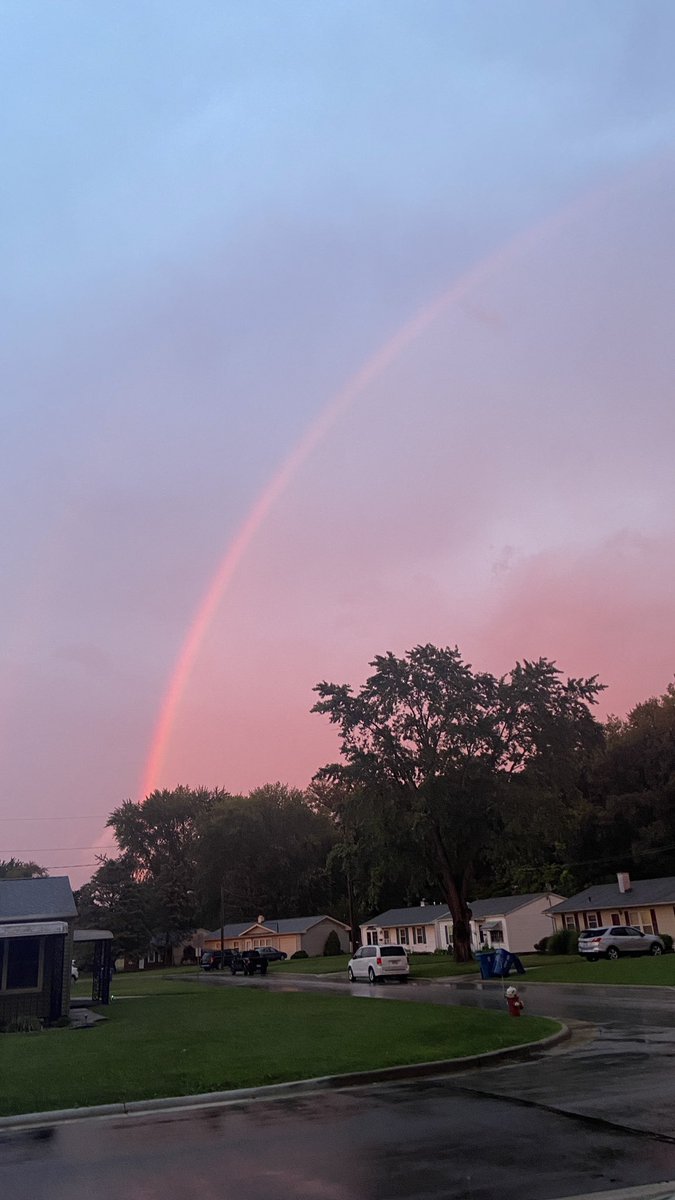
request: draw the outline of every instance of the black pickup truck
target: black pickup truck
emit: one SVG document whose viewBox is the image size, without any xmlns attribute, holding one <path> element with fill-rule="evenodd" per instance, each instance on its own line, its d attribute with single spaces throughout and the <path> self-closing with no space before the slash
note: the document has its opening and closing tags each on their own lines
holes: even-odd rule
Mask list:
<svg viewBox="0 0 675 1200">
<path fill-rule="evenodd" d="M 254 975 L 257 971 L 262 977 L 267 973 L 268 965 L 268 959 L 259 954 L 258 950 L 253 949 L 233 954 L 229 964 L 232 975 L 235 975 L 240 972 L 246 975 Z"/>
</svg>

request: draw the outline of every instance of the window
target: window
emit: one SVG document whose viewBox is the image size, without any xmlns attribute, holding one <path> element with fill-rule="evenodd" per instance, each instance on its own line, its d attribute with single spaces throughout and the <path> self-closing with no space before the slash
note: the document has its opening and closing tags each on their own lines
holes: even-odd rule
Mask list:
<svg viewBox="0 0 675 1200">
<path fill-rule="evenodd" d="M 490 937 L 492 944 L 502 944 L 504 940 L 503 929 L 501 928 L 497 928 L 490 931 Z"/>
<path fill-rule="evenodd" d="M 409 932 L 407 928 L 399 928 L 397 932 L 398 941 L 405 945 L 409 944 L 409 939 L 408 932 Z"/>
<path fill-rule="evenodd" d="M 631 910 L 629 913 L 629 921 L 630 925 L 636 928 L 641 932 L 651 934 L 654 932 L 653 924 L 651 918 L 651 914 L 649 910 Z"/>
<path fill-rule="evenodd" d="M 40 990 L 42 983 L 44 951 L 44 938 L 26 937 L 9 939 L 1 943 L 3 950 L 0 960 L 0 991 L 19 991 Z"/>
<path fill-rule="evenodd" d="M 390 931 L 387 929 L 382 931 L 382 935 L 381 942 L 384 944 L 388 944 L 390 941 Z"/>
<path fill-rule="evenodd" d="M 450 934 L 450 928 L 447 924 L 444 926 L 444 930 L 445 942 L 446 946 L 449 946 L 451 941 Z"/>
<path fill-rule="evenodd" d="M 375 927 L 368 927 L 366 933 L 366 939 L 368 944 L 375 944 L 377 940 L 377 932 Z"/>
<path fill-rule="evenodd" d="M 426 931 L 425 927 L 415 927 L 413 931 L 413 939 L 415 944 L 422 944 L 426 945 Z"/>
<path fill-rule="evenodd" d="M 576 927 L 575 919 L 573 914 L 566 914 L 565 919 L 565 928 L 570 929 L 575 929 Z"/>
<path fill-rule="evenodd" d="M 382 957 L 405 957 L 405 949 L 401 946 L 391 945 L 386 947 L 382 947 L 381 952 Z"/>
<path fill-rule="evenodd" d="M 588 923 L 588 928 L 593 929 L 599 928 L 600 924 L 596 913 L 589 913 L 587 917 Z"/>
</svg>

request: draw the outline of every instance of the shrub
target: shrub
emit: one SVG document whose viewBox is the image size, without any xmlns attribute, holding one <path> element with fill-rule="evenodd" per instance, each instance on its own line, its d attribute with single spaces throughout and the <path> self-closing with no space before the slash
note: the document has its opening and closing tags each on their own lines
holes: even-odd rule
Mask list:
<svg viewBox="0 0 675 1200">
<path fill-rule="evenodd" d="M 447 948 L 443 949 L 438 948 L 433 951 L 433 956 L 451 957 L 453 953 L 453 949 L 452 946 L 448 946 Z"/>
<path fill-rule="evenodd" d="M 7 1023 L 4 1027 L 4 1032 L 9 1033 L 22 1033 L 41 1032 L 43 1024 L 40 1018 L 24 1014 L 18 1016 Z"/>
<path fill-rule="evenodd" d="M 327 936 L 323 952 L 323 956 L 329 957 L 334 956 L 341 955 L 342 951 L 339 937 L 336 930 L 331 930 Z"/>
<path fill-rule="evenodd" d="M 534 949 L 536 953 L 542 954 L 546 953 L 549 941 L 549 936 L 544 937 L 534 944 Z"/>
<path fill-rule="evenodd" d="M 295 952 L 291 955 L 291 960 L 300 959 L 305 959 L 309 957 L 308 953 L 302 949 Z"/>
<path fill-rule="evenodd" d="M 659 935 L 664 943 L 665 949 L 665 953 L 673 953 L 673 937 L 669 934 L 663 933 Z"/>
<path fill-rule="evenodd" d="M 572 954 L 576 953 L 578 946 L 579 934 L 576 929 L 565 929 L 557 931 L 547 938 L 546 954 Z"/>
</svg>

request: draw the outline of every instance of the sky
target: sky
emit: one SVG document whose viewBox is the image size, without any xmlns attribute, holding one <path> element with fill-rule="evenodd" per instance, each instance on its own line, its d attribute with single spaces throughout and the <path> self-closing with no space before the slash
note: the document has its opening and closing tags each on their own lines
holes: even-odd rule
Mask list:
<svg viewBox="0 0 675 1200">
<path fill-rule="evenodd" d="M 477 0 L 279 0 L 231 2 L 0 0 L 1 321 L 0 857 L 29 857 L 81 884 L 109 839 L 104 822 L 113 807 L 154 787 L 219 786 L 237 793 L 275 780 L 301 787 L 338 751 L 333 729 L 311 710 L 317 681 L 361 683 L 375 654 L 428 642 L 457 646 L 477 669 L 503 673 L 522 658 L 552 657 L 567 674 L 597 675 L 606 686 L 599 715 L 619 714 L 665 689 L 674 676 L 675 474 L 673 470 L 675 86 L 671 58 L 675 12 L 670 0 Z"/>
</svg>

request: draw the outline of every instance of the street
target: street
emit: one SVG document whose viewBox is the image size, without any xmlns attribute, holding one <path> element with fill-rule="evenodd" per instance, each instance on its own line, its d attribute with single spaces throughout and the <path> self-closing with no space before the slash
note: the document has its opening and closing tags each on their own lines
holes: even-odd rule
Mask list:
<svg viewBox="0 0 675 1200">
<path fill-rule="evenodd" d="M 597 1024 L 572 1043 L 529 1062 L 452 1076 L 201 1109 L 186 1109 L 138 1118 L 108 1118 L 0 1134 L 0 1193 L 16 1200 L 183 1200 L 187 1198 L 252 1200 L 315 1197 L 327 1200 L 498 1200 L 542 1200 L 675 1178 L 675 1034 L 669 993 L 527 985 L 521 989 L 529 1011 Z M 372 996 L 374 1002 L 403 1000 L 499 1007 L 504 1003 L 500 987 L 435 984 L 408 988 L 353 986 L 352 993 Z M 262 986 L 330 990 L 345 985 L 305 980 L 242 981 L 220 977 L 215 986 Z"/>
</svg>

